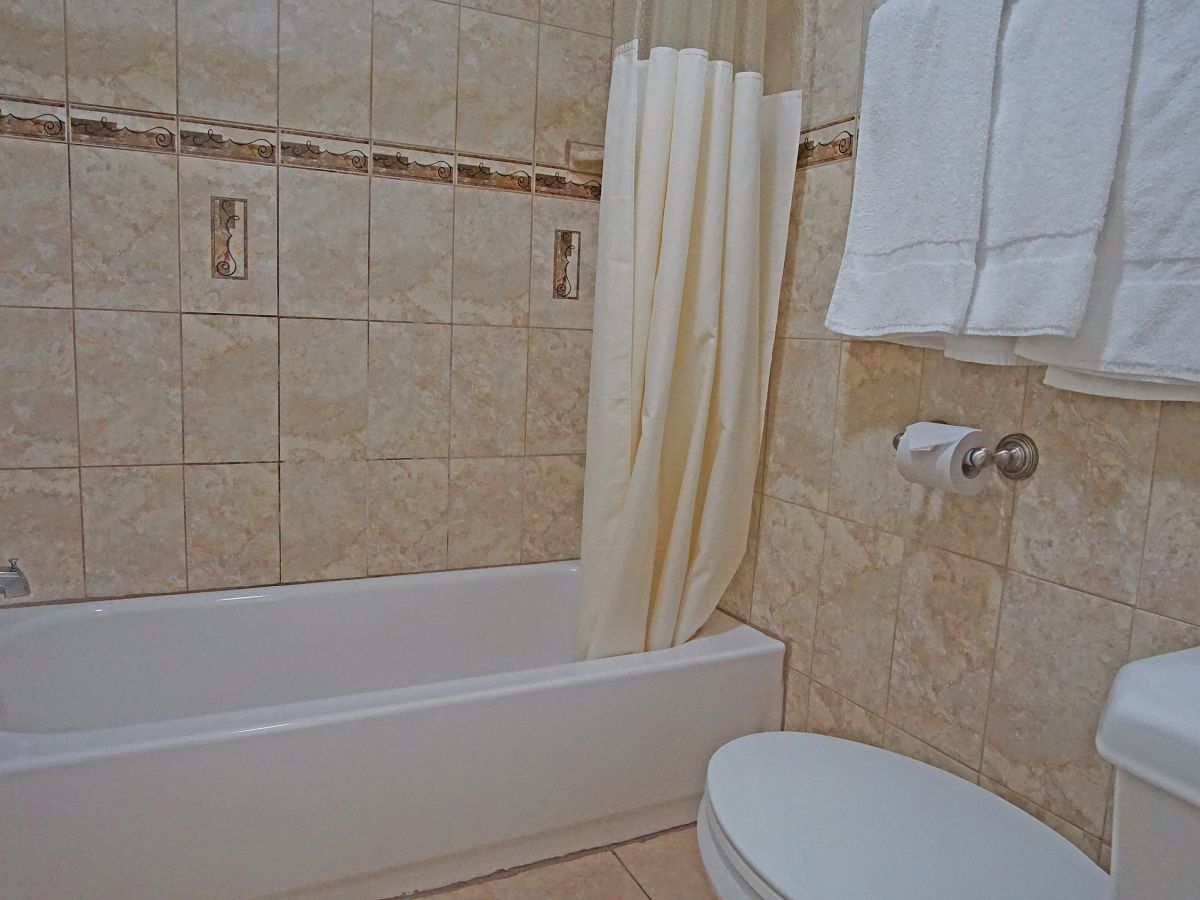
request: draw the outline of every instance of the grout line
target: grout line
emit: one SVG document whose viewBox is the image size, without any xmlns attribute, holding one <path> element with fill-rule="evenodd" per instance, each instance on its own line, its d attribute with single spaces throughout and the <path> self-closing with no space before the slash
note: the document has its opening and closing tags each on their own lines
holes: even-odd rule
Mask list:
<svg viewBox="0 0 1200 900">
<path fill-rule="evenodd" d="M 650 893 L 641 883 L 633 872 L 625 862 L 615 850 L 606 851 L 611 854 L 646 898 L 652 900 Z"/>
<path fill-rule="evenodd" d="M 183 541 L 183 579 L 185 588 L 190 589 L 190 568 L 188 532 L 189 521 L 185 463 L 187 458 L 186 449 L 186 412 L 184 390 L 185 378 L 183 352 L 184 345 L 183 326 L 183 263 L 182 231 L 184 215 L 180 158 L 179 122 L 178 113 L 180 106 L 180 49 L 179 8 L 177 2 L 174 6 L 175 56 L 175 117 L 174 164 L 176 172 L 176 215 L 175 220 L 177 263 L 177 302 L 179 350 L 179 381 L 180 485 L 182 509 Z"/>
<path fill-rule="evenodd" d="M 277 164 L 275 168 L 275 279 L 276 309 L 274 314 L 276 338 L 276 375 L 275 379 L 277 439 L 276 486 L 276 543 L 278 554 L 278 581 L 283 582 L 283 517 L 282 498 L 283 493 L 282 412 L 282 317 L 281 300 L 282 262 L 281 258 L 283 221 L 282 216 L 282 181 L 279 174 L 282 166 Z M 275 160 L 282 163 L 281 92 L 282 18 L 282 0 L 276 0 L 275 97 Z"/>
</svg>

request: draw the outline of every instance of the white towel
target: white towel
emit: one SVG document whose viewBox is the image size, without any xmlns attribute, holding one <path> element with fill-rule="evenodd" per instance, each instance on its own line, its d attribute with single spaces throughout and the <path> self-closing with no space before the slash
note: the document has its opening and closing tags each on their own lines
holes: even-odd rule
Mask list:
<svg viewBox="0 0 1200 900">
<path fill-rule="evenodd" d="M 1074 338 L 1046 337 L 1021 338 L 1015 347 L 1018 355 L 1054 366 L 1051 383 L 1080 378 L 1080 372 L 1139 382 L 1138 396 L 1174 399 L 1190 384 L 1200 383 L 1200 166 L 1195 159 L 1200 138 L 1200 5 L 1196 0 L 1143 0 L 1129 101 L 1108 216 L 1101 238 L 1093 289 L 1082 327 Z"/>
<path fill-rule="evenodd" d="M 845 255 L 825 324 L 834 331 L 853 336 L 959 332 L 965 319 L 974 281 L 994 76 L 1002 6 L 1002 0 L 889 0 L 873 15 L 870 25 L 853 201 Z"/>
</svg>

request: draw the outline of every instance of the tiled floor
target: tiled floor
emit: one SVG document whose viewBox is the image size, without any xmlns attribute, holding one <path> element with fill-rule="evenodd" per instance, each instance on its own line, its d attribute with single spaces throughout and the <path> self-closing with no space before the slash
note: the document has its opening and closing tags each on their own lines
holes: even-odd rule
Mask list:
<svg viewBox="0 0 1200 900">
<path fill-rule="evenodd" d="M 500 875 L 431 895 L 442 900 L 648 900 L 717 900 L 704 873 L 696 842 L 695 827 L 686 827 L 595 852 L 526 867 L 511 874 Z"/>
</svg>

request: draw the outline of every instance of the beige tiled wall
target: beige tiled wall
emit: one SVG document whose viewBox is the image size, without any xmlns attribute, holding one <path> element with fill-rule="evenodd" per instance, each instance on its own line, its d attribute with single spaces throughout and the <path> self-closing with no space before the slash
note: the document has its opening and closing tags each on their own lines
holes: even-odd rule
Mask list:
<svg viewBox="0 0 1200 900">
<path fill-rule="evenodd" d="M 0 555 L 19 557 L 34 586 L 31 602 L 325 579 L 568 558 L 578 555 L 599 178 L 568 170 L 567 142 L 602 143 L 611 41 L 611 0 L 516 0 L 456 3 L 439 0 L 11 0 L 0 9 Z M 558 231 L 578 232 L 570 289 L 556 291 Z M 214 197 L 236 201 L 236 221 L 217 214 Z M 233 277 L 217 267 L 226 248 Z"/>
<path fill-rule="evenodd" d="M 803 65 L 812 160 L 832 159 L 799 172 L 768 422 L 759 512 L 745 562 L 723 605 L 789 642 L 786 725 L 857 739 L 923 759 L 985 786 L 1049 823 L 1103 863 L 1111 839 L 1110 768 L 1094 751 L 1094 734 L 1112 677 L 1127 660 L 1200 643 L 1200 405 L 1136 402 L 1083 396 L 1043 387 L 1040 370 L 974 366 L 895 344 L 842 341 L 822 327 L 845 236 L 855 163 L 836 152 L 836 136 L 855 133 L 861 59 L 868 0 L 807 0 Z M 1032 480 L 1018 485 L 993 483 L 977 498 L 954 496 L 908 484 L 894 470 L 891 437 L 911 421 L 935 418 L 984 426 L 995 434 L 1024 429 L 1041 445 L 1041 467 Z"/>
</svg>

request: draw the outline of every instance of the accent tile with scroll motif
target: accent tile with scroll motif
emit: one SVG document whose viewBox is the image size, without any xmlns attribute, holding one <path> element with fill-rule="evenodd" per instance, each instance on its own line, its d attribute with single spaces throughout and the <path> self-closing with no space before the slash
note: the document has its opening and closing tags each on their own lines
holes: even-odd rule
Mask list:
<svg viewBox="0 0 1200 900">
<path fill-rule="evenodd" d="M 282 168 L 279 172 L 280 210 L 280 314 L 290 316 L 317 316 L 339 318 L 366 318 L 368 309 L 367 287 L 369 212 L 369 180 L 335 173 Z"/>
<path fill-rule="evenodd" d="M 371 174 L 381 178 L 414 180 L 449 185 L 455 182 L 455 153 L 451 150 L 429 150 L 404 146 L 392 143 L 373 141 L 372 146 Z"/>
<path fill-rule="evenodd" d="M 177 147 L 177 119 L 172 115 L 131 113 L 75 104 L 71 106 L 70 125 L 70 137 L 73 144 L 140 150 L 173 155 Z"/>
<path fill-rule="evenodd" d="M 0 93 L 33 98 L 62 99 L 66 97 L 65 64 L 65 43 L 62 0 L 8 0 L 0 6 Z"/>
<path fill-rule="evenodd" d="M 78 469 L 0 469 L 0 542 L 6 557 L 16 557 L 29 578 L 31 593 L 18 602 L 33 602 L 80 598 L 84 596 L 83 555 Z"/>
<path fill-rule="evenodd" d="M 366 445 L 368 381 L 368 335 L 366 322 L 316 319 L 285 319 L 280 319 L 280 402 L 281 458 L 288 460 L 326 460 L 363 458 Z"/>
<path fill-rule="evenodd" d="M 530 289 L 530 323 L 535 326 L 591 329 L 595 289 L 595 276 L 598 250 L 599 204 L 595 202 L 536 194 L 533 200 L 532 282 Z M 571 235 L 571 258 L 563 259 L 561 237 L 564 232 Z"/>
<path fill-rule="evenodd" d="M 456 169 L 457 184 L 528 194 L 533 190 L 534 166 L 527 162 L 517 160 L 484 158 L 460 154 L 457 158 Z"/>
<path fill-rule="evenodd" d="M 530 239 L 532 196 L 457 187 L 455 191 L 455 220 L 453 270 L 453 319 L 455 323 L 512 326 L 522 326 L 528 323 L 530 286 Z"/>
<path fill-rule="evenodd" d="M 584 477 L 584 461 L 582 456 L 527 456 L 524 461 L 524 485 L 522 561 L 527 563 L 578 558 L 580 550 Z"/>
<path fill-rule="evenodd" d="M 175 311 L 179 310 L 179 264 L 177 159 L 173 156 L 74 146 L 70 148 L 71 162 L 75 300 L 76 307 Z"/>
<path fill-rule="evenodd" d="M 370 147 L 366 141 L 342 139 L 309 133 L 298 133 L 282 132 L 280 136 L 279 161 L 282 166 L 364 175 L 370 170 Z"/>
<path fill-rule="evenodd" d="M 124 0 L 116 3 L 105 0 L 66 0 L 67 46 L 69 59 L 68 88 L 71 101 L 135 110 L 174 112 L 176 108 L 176 6 L 174 0 Z"/>
<path fill-rule="evenodd" d="M 284 462 L 280 467 L 281 578 L 285 582 L 312 581 L 360 577 L 367 575 L 367 462 L 363 460 Z"/>
<path fill-rule="evenodd" d="M 209 590 L 228 587 L 278 583 L 280 579 L 279 518 L 279 487 L 278 464 L 272 462 L 246 465 L 190 465 L 185 467 L 188 586 L 190 590 Z"/>
<path fill-rule="evenodd" d="M 797 159 L 797 169 L 802 170 L 852 159 L 857 145 L 858 122 L 856 117 L 848 117 L 842 121 L 832 123 L 802 132 L 800 146 Z"/>
<path fill-rule="evenodd" d="M 371 178 L 371 232 L 369 294 L 370 319 L 378 320 L 449 323 L 451 317 L 451 286 L 454 220 L 454 189 L 450 185 L 379 177 Z"/>
<path fill-rule="evenodd" d="M 373 322 L 369 326 L 369 374 L 368 455 L 372 458 L 444 457 L 449 454 L 451 331 L 450 325 Z"/>
<path fill-rule="evenodd" d="M 65 146 L 40 141 L 0 140 L 0 206 L 15 213 L 0 218 L 0 301 L 1 306 L 71 307 L 71 261 L 67 151 Z"/>
<path fill-rule="evenodd" d="M 0 96 L 0 137 L 17 137 L 49 142 L 65 143 L 67 139 L 67 116 L 65 102 L 35 102 L 13 99 Z"/>
<path fill-rule="evenodd" d="M 586 440 L 591 343 L 590 331 L 558 329 L 531 329 L 529 336 L 528 403 L 526 426 L 526 454 L 584 453 Z"/>
<path fill-rule="evenodd" d="M 335 4 L 322 0 L 279 0 L 279 124 L 281 128 L 320 132 L 337 135 L 366 137 L 369 132 L 371 48 L 371 0 L 344 0 Z"/>
<path fill-rule="evenodd" d="M 181 119 L 179 123 L 179 145 L 181 155 L 223 160 L 260 163 L 266 165 L 274 165 L 277 158 L 277 132 L 273 129 L 234 126 L 227 123 L 200 119 Z"/>
<path fill-rule="evenodd" d="M 404 459 L 400 460 L 369 460 L 368 465 L 369 489 L 368 575 L 381 575 L 445 569 L 446 565 L 448 530 L 448 462 L 444 459 Z"/>
<path fill-rule="evenodd" d="M 98 310 L 78 310 L 75 315 L 75 331 L 81 455 L 82 465 L 145 465 L 182 462 L 181 364 L 179 314 Z"/>
<path fill-rule="evenodd" d="M 452 363 L 451 456 L 518 456 L 524 452 L 525 440 L 528 329 L 486 326 L 453 326 Z"/>
<path fill-rule="evenodd" d="M 535 159 L 539 162 L 560 165 L 568 165 L 567 142 L 572 141 L 603 145 L 605 127 L 611 57 L 610 38 L 544 25 L 540 28 Z"/>
<path fill-rule="evenodd" d="M 180 158 L 179 186 L 181 207 L 179 230 L 182 270 L 181 300 L 184 311 L 264 315 L 274 315 L 277 310 L 277 173 L 273 167 L 246 165 L 221 159 Z"/>
<path fill-rule="evenodd" d="M 450 468 L 448 568 L 464 568 L 518 563 L 521 559 L 522 529 L 523 460 L 519 458 L 450 459 Z"/>
<path fill-rule="evenodd" d="M 455 136 L 459 11 L 456 6 L 430 0 L 375 0 L 373 50 L 372 129 L 375 138 L 437 148 L 453 148 Z"/>
<path fill-rule="evenodd" d="M 275 318 L 241 316 L 184 314 L 182 326 L 185 461 L 211 463 L 265 461 L 278 459 L 279 443 L 278 327 Z"/>
<path fill-rule="evenodd" d="M 186 566 L 183 473 L 183 466 L 121 466 L 86 468 L 81 471 L 86 588 L 88 597 L 183 591 L 186 587 Z"/>
<path fill-rule="evenodd" d="M 178 4 L 179 52 L 179 104 L 181 113 L 249 123 L 275 124 L 277 109 L 277 0 L 187 0 Z"/>
<path fill-rule="evenodd" d="M 464 152 L 528 159 L 533 156 L 538 27 L 535 23 L 463 7 L 461 11 L 459 52 L 457 145 Z"/>
<path fill-rule="evenodd" d="M 0 307 L 0 335 L 4 335 L 6 344 L 0 358 L 0 409 L 4 412 L 0 425 L 0 468 L 70 466 L 78 465 L 79 455 L 76 416 L 75 373 L 72 317 L 71 310 L 10 308 Z"/>
</svg>

